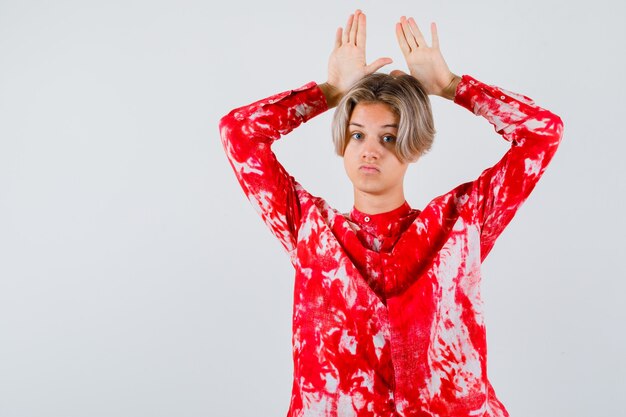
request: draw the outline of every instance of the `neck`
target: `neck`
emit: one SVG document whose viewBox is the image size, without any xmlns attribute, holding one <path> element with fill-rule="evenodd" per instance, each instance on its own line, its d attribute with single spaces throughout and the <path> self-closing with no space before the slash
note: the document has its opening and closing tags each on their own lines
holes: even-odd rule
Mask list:
<svg viewBox="0 0 626 417">
<path fill-rule="evenodd" d="M 402 187 L 400 190 L 393 193 L 382 195 L 376 195 L 354 189 L 354 207 L 362 213 L 371 214 L 377 214 L 391 211 L 401 206 L 405 201 L 404 193 Z"/>
</svg>

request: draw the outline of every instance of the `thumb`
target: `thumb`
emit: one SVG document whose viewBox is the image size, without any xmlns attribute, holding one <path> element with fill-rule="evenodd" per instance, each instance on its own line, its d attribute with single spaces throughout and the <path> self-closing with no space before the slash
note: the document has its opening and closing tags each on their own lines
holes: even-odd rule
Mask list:
<svg viewBox="0 0 626 417">
<path fill-rule="evenodd" d="M 379 69 L 384 66 L 392 63 L 393 62 L 391 58 L 379 58 L 370 64 L 366 66 L 366 73 L 369 74 L 376 72 Z"/>
</svg>

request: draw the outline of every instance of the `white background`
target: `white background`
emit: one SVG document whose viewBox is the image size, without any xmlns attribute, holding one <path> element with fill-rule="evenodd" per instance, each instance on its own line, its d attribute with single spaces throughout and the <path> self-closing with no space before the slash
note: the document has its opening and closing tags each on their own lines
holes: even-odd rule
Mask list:
<svg viewBox="0 0 626 417">
<path fill-rule="evenodd" d="M 402 14 L 413 15 L 424 29 L 433 20 L 439 23 L 442 50 L 452 70 L 529 96 L 564 119 L 566 136 L 549 169 L 484 263 L 484 291 L 489 341 L 489 375 L 497 393 L 513 416 L 622 416 L 626 369 L 625 248 L 624 77 L 624 2 L 614 1 L 335 1 L 229 1 L 215 6 L 209 1 L 0 1 L 0 417 L 43 416 L 283 416 L 287 411 L 291 386 L 291 315 L 293 272 L 287 256 L 248 203 L 235 180 L 219 142 L 218 119 L 230 109 L 313 80 L 323 82 L 335 30 L 357 6 L 368 14 L 368 60 L 389 55 L 395 62 L 383 71 L 405 67 L 394 36 L 394 23 Z M 508 147 L 486 121 L 443 99 L 432 98 L 438 136 L 432 151 L 407 172 L 406 198 L 416 209 L 496 162 Z M 352 189 L 330 144 L 330 111 L 307 123 L 273 148 L 285 166 L 304 186 L 344 212 L 351 208 Z"/>
</svg>

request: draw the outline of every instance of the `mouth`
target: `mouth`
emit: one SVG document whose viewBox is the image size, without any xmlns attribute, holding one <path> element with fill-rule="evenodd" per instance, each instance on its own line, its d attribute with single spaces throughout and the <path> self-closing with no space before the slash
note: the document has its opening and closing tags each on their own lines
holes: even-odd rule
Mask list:
<svg viewBox="0 0 626 417">
<path fill-rule="evenodd" d="M 360 171 L 366 173 L 379 173 L 380 171 L 381 170 L 377 167 L 378 166 L 365 164 L 366 165 L 361 165 L 359 168 Z"/>
</svg>

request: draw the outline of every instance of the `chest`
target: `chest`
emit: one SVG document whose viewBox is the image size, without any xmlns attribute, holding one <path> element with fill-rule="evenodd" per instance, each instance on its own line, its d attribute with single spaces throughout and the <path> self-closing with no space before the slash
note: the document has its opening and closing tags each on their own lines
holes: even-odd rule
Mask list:
<svg viewBox="0 0 626 417">
<path fill-rule="evenodd" d="M 479 227 L 454 207 L 444 207 L 433 210 L 426 210 L 403 223 L 394 225 L 392 233 L 374 233 L 355 224 L 341 214 L 335 213 L 329 215 L 320 210 L 312 209 L 306 214 L 299 233 L 297 252 L 299 269 L 320 274 L 330 281 L 341 269 L 348 280 L 359 281 L 383 303 L 389 298 L 404 292 L 423 276 L 434 276 L 445 285 L 444 281 L 459 281 L 479 265 Z"/>
</svg>

